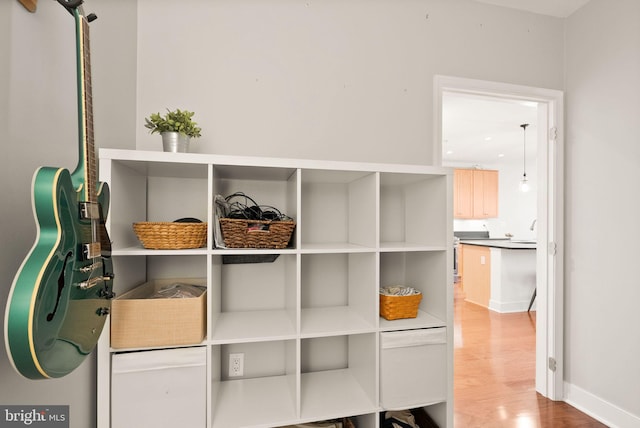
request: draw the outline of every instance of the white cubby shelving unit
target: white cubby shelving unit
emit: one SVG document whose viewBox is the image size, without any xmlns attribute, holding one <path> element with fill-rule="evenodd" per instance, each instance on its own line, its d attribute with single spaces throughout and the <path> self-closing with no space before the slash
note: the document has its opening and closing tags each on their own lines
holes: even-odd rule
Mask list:
<svg viewBox="0 0 640 428">
<path fill-rule="evenodd" d="M 107 224 L 112 242 L 117 296 L 149 280 L 176 278 L 204 278 L 207 288 L 206 335 L 203 342 L 174 347 L 112 349 L 107 327 L 98 344 L 98 428 L 123 428 L 112 422 L 140 412 L 139 397 L 114 400 L 113 391 L 126 391 L 127 364 L 139 369 L 149 361 L 164 361 L 162 352 L 171 351 L 165 358 L 185 352 L 185 362 L 201 359 L 186 372 L 194 376 L 192 408 L 188 409 L 203 428 L 276 427 L 342 417 L 353 417 L 360 428 L 379 428 L 379 418 L 384 411 L 421 407 L 442 427 L 453 427 L 453 399 L 452 170 L 428 166 L 228 156 L 101 149 L 100 154 L 100 179 L 110 185 L 111 198 Z M 240 190 L 263 204 L 276 207 L 297 221 L 288 249 L 225 249 L 214 246 L 214 195 L 230 195 Z M 209 222 L 207 247 L 190 250 L 150 250 L 142 248 L 131 227 L 137 221 L 169 221 L 191 216 Z M 389 321 L 379 317 L 379 287 L 394 284 L 408 285 L 423 291 L 417 318 Z M 164 366 L 144 372 L 156 384 L 167 385 L 167 397 L 171 397 L 171 383 L 181 367 L 165 370 Z M 229 377 L 229 354 L 244 354 L 244 375 Z M 272 256 L 272 262 L 232 263 L 226 256 Z M 141 415 L 159 419 L 153 426 L 163 426 L 163 411 L 172 412 L 172 401 L 157 401 L 157 415 Z M 411 391 L 410 397 L 398 391 Z"/>
</svg>

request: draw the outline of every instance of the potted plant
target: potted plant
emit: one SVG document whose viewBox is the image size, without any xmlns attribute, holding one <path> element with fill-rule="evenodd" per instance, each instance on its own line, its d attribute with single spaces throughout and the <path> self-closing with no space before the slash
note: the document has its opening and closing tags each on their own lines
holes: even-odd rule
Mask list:
<svg viewBox="0 0 640 428">
<path fill-rule="evenodd" d="M 177 152 L 187 152 L 190 139 L 201 137 L 201 129 L 192 118 L 195 113 L 185 110 L 177 109 L 173 111 L 167 109 L 167 113 L 163 116 L 158 113 L 154 113 L 145 119 L 145 127 L 149 129 L 151 133 L 159 133 L 162 137 L 164 151 Z"/>
</svg>

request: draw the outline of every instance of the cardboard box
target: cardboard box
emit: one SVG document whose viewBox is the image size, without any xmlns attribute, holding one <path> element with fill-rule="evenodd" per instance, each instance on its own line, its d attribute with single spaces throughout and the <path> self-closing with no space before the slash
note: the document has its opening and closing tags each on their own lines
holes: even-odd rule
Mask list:
<svg viewBox="0 0 640 428">
<path fill-rule="evenodd" d="M 196 344 L 200 344 L 206 335 L 206 291 L 198 297 L 190 298 L 148 298 L 155 292 L 174 283 L 205 285 L 207 280 L 201 278 L 191 279 L 168 279 L 156 280 L 145 283 L 122 295 L 112 301 L 111 320 L 111 348 L 131 348 Z"/>
</svg>

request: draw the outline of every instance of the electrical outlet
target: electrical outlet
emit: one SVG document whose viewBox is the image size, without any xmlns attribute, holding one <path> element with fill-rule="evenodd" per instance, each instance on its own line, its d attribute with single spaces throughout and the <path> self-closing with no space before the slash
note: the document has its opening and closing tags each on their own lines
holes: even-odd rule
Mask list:
<svg viewBox="0 0 640 428">
<path fill-rule="evenodd" d="M 229 377 L 236 377 L 243 376 L 244 370 L 244 353 L 233 353 L 229 355 Z"/>
</svg>

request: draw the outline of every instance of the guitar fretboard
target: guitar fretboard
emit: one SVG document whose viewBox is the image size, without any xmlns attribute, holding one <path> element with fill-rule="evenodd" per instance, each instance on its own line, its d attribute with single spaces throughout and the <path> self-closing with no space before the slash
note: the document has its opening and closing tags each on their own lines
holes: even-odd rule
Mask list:
<svg viewBox="0 0 640 428">
<path fill-rule="evenodd" d="M 94 140 L 93 113 L 91 78 L 90 55 L 89 25 L 86 17 L 80 15 L 82 56 L 81 67 L 82 67 L 81 110 L 80 115 L 82 124 L 81 135 L 83 139 L 81 158 L 84 158 L 85 176 L 85 200 L 88 202 L 97 202 L 96 191 L 96 185 L 98 181 Z"/>
</svg>

